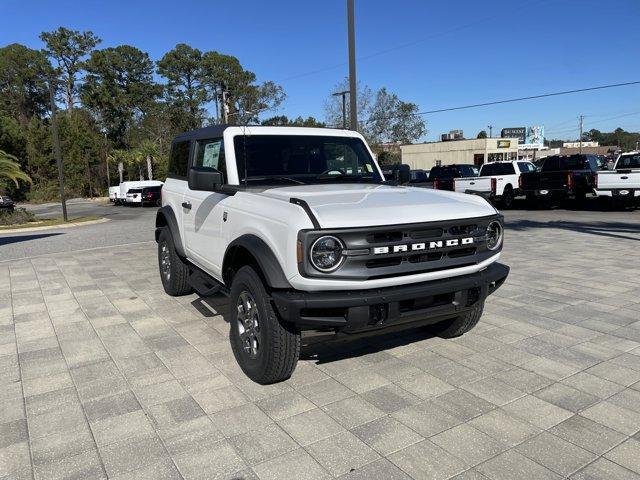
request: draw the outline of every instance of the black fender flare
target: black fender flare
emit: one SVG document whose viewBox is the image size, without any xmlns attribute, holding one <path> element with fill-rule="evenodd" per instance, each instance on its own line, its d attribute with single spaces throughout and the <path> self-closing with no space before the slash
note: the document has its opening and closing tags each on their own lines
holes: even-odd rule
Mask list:
<svg viewBox="0 0 640 480">
<path fill-rule="evenodd" d="M 159 239 L 160 233 L 163 228 L 168 228 L 172 236 L 175 249 L 178 255 L 184 258 L 186 256 L 182 241 L 178 224 L 174 211 L 170 206 L 167 205 L 160 208 L 156 214 L 155 231 L 155 237 L 156 243 Z"/>
<path fill-rule="evenodd" d="M 232 241 L 227 247 L 224 257 L 222 272 L 226 272 L 229 266 L 235 260 L 233 258 L 239 247 L 246 249 L 253 257 L 261 270 L 268 286 L 274 289 L 293 289 L 288 281 L 279 262 L 271 249 L 264 240 L 252 234 L 245 234 Z"/>
</svg>

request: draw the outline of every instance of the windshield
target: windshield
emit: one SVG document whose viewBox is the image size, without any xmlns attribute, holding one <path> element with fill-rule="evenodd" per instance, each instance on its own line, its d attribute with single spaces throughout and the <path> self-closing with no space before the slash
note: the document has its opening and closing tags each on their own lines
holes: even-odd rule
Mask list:
<svg viewBox="0 0 640 480">
<path fill-rule="evenodd" d="M 352 137 L 285 135 L 267 135 L 243 136 L 234 137 L 234 144 L 240 182 L 310 184 L 331 181 L 351 181 L 373 183 L 380 183 L 382 179 L 372 158 L 362 140 Z"/>
<path fill-rule="evenodd" d="M 480 172 L 480 176 L 508 175 L 515 173 L 514 168 L 512 163 L 490 163 L 482 165 Z"/>
<path fill-rule="evenodd" d="M 634 154 L 630 155 L 621 155 L 618 160 L 616 164 L 616 169 L 631 168 L 640 168 L 640 154 Z"/>
</svg>

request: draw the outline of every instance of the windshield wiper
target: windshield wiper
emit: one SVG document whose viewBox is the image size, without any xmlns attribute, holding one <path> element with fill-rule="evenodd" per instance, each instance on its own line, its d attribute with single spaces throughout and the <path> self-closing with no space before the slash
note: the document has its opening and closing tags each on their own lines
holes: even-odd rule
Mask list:
<svg viewBox="0 0 640 480">
<path fill-rule="evenodd" d="M 304 182 L 290 177 L 284 176 L 264 176 L 260 177 L 249 177 L 248 179 L 244 179 L 240 182 L 242 183 L 246 181 L 263 181 L 267 180 L 286 181 L 297 184 L 303 185 L 307 184 Z"/>
</svg>

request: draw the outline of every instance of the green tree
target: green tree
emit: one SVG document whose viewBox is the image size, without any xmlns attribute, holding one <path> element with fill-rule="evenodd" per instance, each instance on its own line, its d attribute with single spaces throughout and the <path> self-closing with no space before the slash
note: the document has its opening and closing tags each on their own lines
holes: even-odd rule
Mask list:
<svg viewBox="0 0 640 480">
<path fill-rule="evenodd" d="M 488 138 L 487 132 L 484 130 L 482 130 L 478 133 L 477 138 L 480 139 L 484 139 Z"/>
<path fill-rule="evenodd" d="M 286 115 L 281 115 L 268 118 L 261 121 L 261 125 L 268 126 L 299 126 L 306 127 L 325 128 L 326 124 L 317 120 L 311 116 L 307 117 L 306 119 L 300 116 L 294 119 L 289 119 Z"/>
<path fill-rule="evenodd" d="M 128 45 L 94 51 L 86 64 L 87 75 L 81 90 L 82 103 L 96 115 L 108 137 L 118 149 L 130 146 L 130 131 L 135 121 L 152 107 L 160 92 L 160 86 L 153 81 L 153 64 L 147 53 Z"/>
<path fill-rule="evenodd" d="M 377 93 L 369 114 L 369 118 L 365 121 L 364 133 L 376 144 L 385 143 L 409 143 L 418 139 L 426 134 L 426 124 L 423 118 L 417 114 L 418 108 L 417 104 L 401 101 L 396 94 L 388 92 L 383 86 Z"/>
<path fill-rule="evenodd" d="M 189 130 L 201 127 L 205 117 L 205 111 L 204 107 L 208 99 L 207 89 L 203 81 L 203 58 L 201 51 L 185 44 L 178 44 L 175 48 L 164 55 L 157 63 L 157 72 L 168 80 L 165 89 L 165 98 L 174 111 L 174 119 L 178 121 L 185 130 Z"/>
<path fill-rule="evenodd" d="M 47 80 L 53 76 L 53 71 L 51 65 L 43 52 L 31 49 L 19 44 L 12 44 L 0 49 L 0 113 L 14 118 L 19 121 L 22 126 L 26 125 L 33 116 L 42 116 L 48 111 L 49 95 Z"/>
<path fill-rule="evenodd" d="M 0 151 L 0 179 L 8 180 L 14 183 L 17 188 L 20 181 L 31 183 L 32 181 L 30 177 L 26 173 L 21 170 L 19 160 L 14 156 L 1 150 Z"/>
<path fill-rule="evenodd" d="M 39 38 L 46 43 L 45 53 L 57 62 L 57 67 L 62 77 L 64 84 L 65 101 L 68 110 L 72 110 L 74 105 L 74 97 L 76 93 L 76 88 L 77 76 L 83 67 L 83 61 L 94 49 L 101 41 L 101 40 L 90 31 L 81 32 L 68 29 L 64 27 L 60 27 L 56 30 L 51 32 L 42 32 Z"/>
</svg>

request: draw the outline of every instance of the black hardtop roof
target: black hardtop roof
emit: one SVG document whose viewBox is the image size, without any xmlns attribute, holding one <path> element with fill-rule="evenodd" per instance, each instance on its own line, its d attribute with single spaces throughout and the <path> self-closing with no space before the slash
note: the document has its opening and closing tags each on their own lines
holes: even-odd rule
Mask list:
<svg viewBox="0 0 640 480">
<path fill-rule="evenodd" d="M 192 140 L 206 139 L 222 137 L 225 130 L 230 127 L 242 127 L 242 125 L 221 124 L 219 125 L 213 125 L 179 134 L 173 140 L 173 142 L 179 141 Z M 284 127 L 281 126 L 248 125 L 247 125 L 246 128 L 257 127 L 268 129 L 268 128 L 279 129 Z M 322 128 L 329 131 L 334 130 L 341 130 L 343 129 L 338 129 L 323 127 L 294 127 L 297 128 Z M 284 126 L 285 128 L 291 128 L 288 126 Z"/>
<path fill-rule="evenodd" d="M 189 131 L 184 133 L 180 134 L 174 138 L 173 142 L 180 141 L 198 139 L 221 137 L 226 129 L 233 125 L 224 124 L 219 125 L 213 125 L 198 129 Z"/>
</svg>

